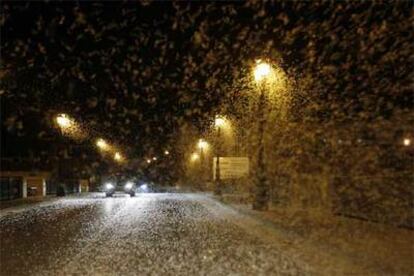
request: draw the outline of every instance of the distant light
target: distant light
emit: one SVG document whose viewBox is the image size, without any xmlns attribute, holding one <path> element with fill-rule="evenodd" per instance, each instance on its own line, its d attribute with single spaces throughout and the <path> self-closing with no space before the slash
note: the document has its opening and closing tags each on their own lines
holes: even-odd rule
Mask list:
<svg viewBox="0 0 414 276">
<path fill-rule="evenodd" d="M 148 189 L 148 185 L 146 184 L 142 184 L 140 187 L 140 189 L 146 191 Z"/>
<path fill-rule="evenodd" d="M 129 183 L 128 181 L 125 185 L 125 188 L 128 190 L 132 189 L 133 185 L 133 183 L 129 181 Z"/>
<path fill-rule="evenodd" d="M 410 146 L 411 144 L 411 139 L 407 138 L 404 138 L 403 142 L 404 146 Z"/>
<path fill-rule="evenodd" d="M 63 128 L 68 128 L 72 126 L 73 124 L 70 118 L 65 114 L 61 114 L 56 117 L 56 121 L 59 126 Z"/>
<path fill-rule="evenodd" d="M 204 149 L 207 148 L 208 144 L 207 142 L 202 139 L 199 139 L 198 146 L 200 149 Z"/>
<path fill-rule="evenodd" d="M 169 155 L 169 151 L 167 150 L 165 150 L 164 153 L 165 155 Z"/>
<path fill-rule="evenodd" d="M 200 157 L 198 153 L 194 153 L 191 155 L 191 159 L 190 159 L 192 162 L 197 161 Z"/>
<path fill-rule="evenodd" d="M 97 147 L 103 150 L 105 150 L 109 149 L 109 145 L 106 142 L 106 141 L 100 138 L 96 141 L 96 143 Z"/>
<path fill-rule="evenodd" d="M 153 157 L 152 160 L 156 161 L 157 159 L 157 157 Z"/>
<path fill-rule="evenodd" d="M 254 77 L 257 82 L 261 81 L 263 79 L 269 75 L 271 71 L 271 68 L 269 64 L 261 62 L 262 61 L 258 60 L 258 64 L 257 64 L 255 69 L 254 72 Z"/>
<path fill-rule="evenodd" d="M 151 163 L 151 159 L 147 159 L 146 161 L 149 165 Z"/>
<path fill-rule="evenodd" d="M 114 155 L 114 159 L 117 161 L 122 161 L 122 159 L 123 159 L 121 154 L 118 152 L 117 151 Z"/>
<path fill-rule="evenodd" d="M 114 185 L 111 183 L 106 183 L 105 186 L 106 190 L 110 190 L 114 188 Z"/>
</svg>

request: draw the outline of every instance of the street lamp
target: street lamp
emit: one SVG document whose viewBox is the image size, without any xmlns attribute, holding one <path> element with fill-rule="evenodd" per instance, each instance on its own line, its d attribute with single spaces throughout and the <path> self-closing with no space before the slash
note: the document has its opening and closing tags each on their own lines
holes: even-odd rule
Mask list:
<svg viewBox="0 0 414 276">
<path fill-rule="evenodd" d="M 114 156 L 114 160 L 119 162 L 123 160 L 123 159 L 122 155 L 118 152 L 115 152 Z"/>
<path fill-rule="evenodd" d="M 149 164 L 152 162 L 151 159 L 147 159 L 146 162 Z"/>
<path fill-rule="evenodd" d="M 98 140 L 97 138 L 96 145 L 97 147 L 102 150 L 105 151 L 109 149 L 109 146 L 107 142 L 101 138 L 99 138 Z"/>
<path fill-rule="evenodd" d="M 221 195 L 221 191 L 220 164 L 220 150 L 221 143 L 220 145 L 221 128 L 224 127 L 225 123 L 225 119 L 222 117 L 217 115 L 214 122 L 215 126 L 217 130 L 217 135 L 216 140 L 217 138 L 216 145 L 216 157 L 215 178 L 215 191 L 214 191 L 216 195 Z"/>
<path fill-rule="evenodd" d="M 57 138 L 59 139 L 57 140 L 61 142 L 60 144 L 62 145 L 56 145 L 56 155 L 58 159 L 57 166 L 57 174 L 56 179 L 57 183 L 56 192 L 57 196 L 62 196 L 65 194 L 64 173 L 63 175 L 64 167 L 65 163 L 64 165 L 61 155 L 59 153 L 59 148 L 63 146 L 63 142 L 61 137 Z M 72 129 L 73 123 L 72 121 L 67 114 L 60 114 L 56 116 L 55 120 L 60 129 L 61 133 L 65 135 L 70 132 L 71 127 Z"/>
<path fill-rule="evenodd" d="M 169 155 L 170 154 L 168 150 L 165 150 L 164 153 L 165 155 Z"/>
<path fill-rule="evenodd" d="M 199 143 L 198 141 L 197 146 L 200 150 L 200 156 L 202 162 L 204 159 L 204 150 L 207 149 L 208 145 L 208 143 L 203 139 L 199 139 Z"/>
<path fill-rule="evenodd" d="M 256 82 L 259 82 L 266 78 L 270 75 L 271 71 L 271 67 L 269 64 L 265 63 L 264 63 L 259 60 L 254 71 L 254 77 Z"/>
<path fill-rule="evenodd" d="M 62 113 L 57 115 L 54 119 L 55 122 L 60 129 L 61 133 L 66 136 L 70 136 L 73 139 L 78 140 L 82 140 L 87 137 L 87 132 L 81 128 L 80 124 L 77 122 L 72 118 L 66 114 Z"/>
<path fill-rule="evenodd" d="M 157 160 L 157 157 L 153 157 L 152 160 L 155 161 Z"/>
<path fill-rule="evenodd" d="M 409 138 L 404 138 L 403 143 L 404 146 L 410 146 L 411 144 L 411 139 Z"/>
<path fill-rule="evenodd" d="M 205 140 L 201 139 L 199 139 L 199 141 L 197 145 L 200 150 L 200 156 L 199 154 L 200 159 L 200 163 L 201 175 L 203 181 L 204 179 L 204 169 L 203 171 L 204 163 L 204 150 L 207 149 L 208 145 L 208 144 Z"/>
<path fill-rule="evenodd" d="M 200 155 L 197 153 L 193 153 L 190 158 L 190 161 L 194 162 L 200 159 Z"/>
<path fill-rule="evenodd" d="M 218 115 L 217 115 L 215 119 L 215 127 L 219 128 L 224 126 L 225 124 L 225 119 L 222 117 Z"/>
<path fill-rule="evenodd" d="M 56 117 L 56 121 L 60 128 L 65 129 L 71 127 L 73 124 L 72 120 L 69 118 L 67 114 L 60 114 Z"/>
<path fill-rule="evenodd" d="M 272 70 L 270 65 L 259 60 L 254 70 L 254 78 L 260 92 L 259 97 L 258 108 L 258 112 L 257 116 L 259 124 L 258 129 L 258 143 L 257 166 L 255 171 L 256 175 L 255 180 L 255 199 L 253 205 L 253 209 L 258 210 L 268 210 L 269 192 L 267 183 L 267 179 L 265 170 L 264 149 L 264 129 L 266 121 L 265 120 L 266 98 L 265 92 L 266 88 L 266 81 L 271 77 Z"/>
<path fill-rule="evenodd" d="M 208 143 L 204 140 L 203 139 L 199 139 L 199 141 L 197 145 L 200 149 L 201 150 L 203 150 L 207 148 L 208 147 Z"/>
</svg>

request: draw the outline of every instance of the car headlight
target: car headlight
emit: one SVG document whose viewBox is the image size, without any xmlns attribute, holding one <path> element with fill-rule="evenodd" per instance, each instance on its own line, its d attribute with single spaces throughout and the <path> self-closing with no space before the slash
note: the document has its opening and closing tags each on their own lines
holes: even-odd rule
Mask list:
<svg viewBox="0 0 414 276">
<path fill-rule="evenodd" d="M 108 183 L 105 185 L 105 189 L 108 190 L 110 190 L 114 188 L 114 185 L 110 183 Z"/>
<path fill-rule="evenodd" d="M 132 189 L 133 185 L 133 183 L 131 182 L 127 182 L 125 185 L 125 189 L 129 189 L 128 190 Z"/>
</svg>

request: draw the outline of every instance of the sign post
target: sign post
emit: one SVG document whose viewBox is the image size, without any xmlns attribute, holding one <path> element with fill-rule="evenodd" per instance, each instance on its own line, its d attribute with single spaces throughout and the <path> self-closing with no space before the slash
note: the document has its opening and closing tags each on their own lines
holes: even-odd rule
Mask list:
<svg viewBox="0 0 414 276">
<path fill-rule="evenodd" d="M 219 164 L 220 179 L 235 179 L 244 177 L 248 175 L 249 171 L 249 157 L 219 157 L 219 162 L 217 162 L 217 157 L 214 157 L 213 162 L 213 179 L 216 180 L 216 164 Z"/>
</svg>

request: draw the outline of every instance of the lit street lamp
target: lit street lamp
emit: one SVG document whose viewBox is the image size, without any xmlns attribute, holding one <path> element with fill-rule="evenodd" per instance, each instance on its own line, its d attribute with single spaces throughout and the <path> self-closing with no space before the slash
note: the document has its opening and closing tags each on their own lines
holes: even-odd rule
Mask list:
<svg viewBox="0 0 414 276">
<path fill-rule="evenodd" d="M 66 114 L 62 113 L 63 114 L 58 114 L 54 119 L 55 122 L 63 135 L 71 137 L 73 139 L 77 140 L 81 140 L 85 139 L 87 135 L 86 131 L 82 130 L 80 124 L 77 122 L 72 118 Z"/>
<path fill-rule="evenodd" d="M 199 141 L 197 145 L 200 150 L 200 156 L 202 161 L 204 157 L 204 148 L 205 150 L 208 146 L 208 143 L 204 140 L 203 139 L 199 139 Z"/>
<path fill-rule="evenodd" d="M 67 114 L 60 114 L 56 117 L 56 121 L 60 128 L 65 129 L 71 127 L 73 124 L 72 120 L 69 118 Z"/>
<path fill-rule="evenodd" d="M 117 151 L 114 155 L 114 160 L 119 162 L 123 160 L 123 159 L 122 155 L 118 152 Z"/>
<path fill-rule="evenodd" d="M 204 155 L 204 150 L 207 149 L 208 145 L 208 144 L 205 140 L 201 139 L 199 139 L 197 146 L 199 148 L 200 152 L 199 156 L 200 158 L 200 168 L 201 178 L 204 182 L 205 177 L 205 173 L 204 166 L 205 168 Z"/>
<path fill-rule="evenodd" d="M 194 162 L 200 159 L 200 155 L 197 153 L 193 153 L 191 156 L 190 161 L 193 162 Z"/>
<path fill-rule="evenodd" d="M 269 64 L 265 63 L 259 61 L 254 71 L 254 77 L 260 91 L 258 107 L 258 112 L 257 116 L 259 125 L 258 128 L 258 143 L 257 166 L 255 172 L 256 173 L 255 182 L 255 197 L 253 205 L 253 209 L 258 210 L 268 210 L 269 191 L 268 187 L 266 174 L 265 170 L 264 149 L 264 138 L 263 140 L 265 124 L 266 94 L 265 96 L 266 82 L 271 74 L 271 67 Z"/>
<path fill-rule="evenodd" d="M 214 191 L 216 195 L 221 195 L 221 187 L 220 168 L 220 149 L 221 143 L 220 139 L 221 133 L 221 129 L 225 124 L 225 119 L 220 116 L 216 116 L 215 121 L 215 127 L 217 128 L 217 132 L 216 151 L 216 157 L 215 176 L 215 189 Z"/>
<path fill-rule="evenodd" d="M 165 150 L 164 153 L 165 155 L 169 155 L 169 151 L 167 150 Z"/>
<path fill-rule="evenodd" d="M 98 140 L 97 138 L 96 145 L 97 147 L 102 150 L 105 151 L 109 149 L 109 146 L 107 142 L 101 138 L 99 138 Z"/>
<path fill-rule="evenodd" d="M 256 82 L 260 82 L 264 79 L 265 79 L 269 76 L 271 72 L 271 68 L 269 64 L 265 63 L 264 63 L 259 60 L 254 71 L 254 75 L 255 79 Z"/>
<path fill-rule="evenodd" d="M 411 139 L 407 138 L 404 138 L 403 142 L 404 146 L 410 146 L 411 144 Z"/>
</svg>

